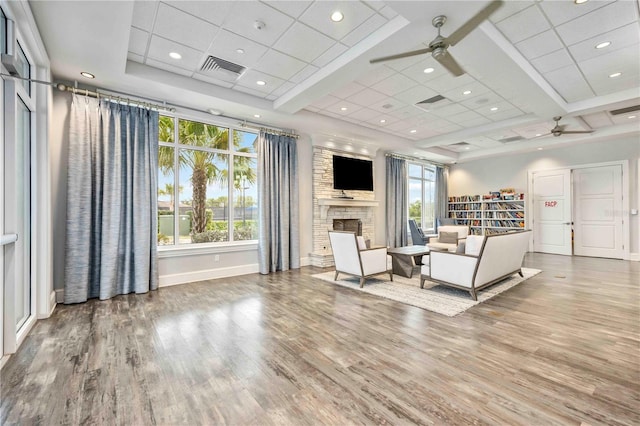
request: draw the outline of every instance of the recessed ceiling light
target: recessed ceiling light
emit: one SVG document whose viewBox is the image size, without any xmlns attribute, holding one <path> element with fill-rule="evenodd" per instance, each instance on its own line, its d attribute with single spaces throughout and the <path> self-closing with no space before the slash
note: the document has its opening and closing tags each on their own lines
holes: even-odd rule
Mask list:
<svg viewBox="0 0 640 426">
<path fill-rule="evenodd" d="M 207 110 L 210 114 L 218 116 L 223 114 L 222 113 L 222 112 L 218 110 L 211 108 Z"/>
<path fill-rule="evenodd" d="M 612 43 L 608 41 L 604 42 L 602 42 L 596 45 L 595 48 L 597 49 L 601 49 L 607 47 Z"/>
<path fill-rule="evenodd" d="M 243 54 L 245 53 L 244 49 L 240 48 L 236 49 L 236 52 L 239 54 Z"/>
<path fill-rule="evenodd" d="M 489 109 L 492 111 L 497 111 L 498 109 L 498 107 L 493 107 Z"/>
<path fill-rule="evenodd" d="M 574 0 L 574 3 L 577 4 L 582 4 L 587 2 L 589 0 Z"/>
<path fill-rule="evenodd" d="M 88 72 L 82 72 L 80 73 L 83 77 L 87 78 L 92 79 L 96 78 L 94 77 L 96 76 Z"/>
<path fill-rule="evenodd" d="M 381 119 L 380 122 L 380 123 L 384 123 L 387 121 L 385 119 Z"/>
<path fill-rule="evenodd" d="M 614 78 L 618 77 L 623 73 L 619 72 L 615 72 L 617 73 L 610 74 L 609 77 L 610 78 Z"/>
<path fill-rule="evenodd" d="M 630 119 L 636 118 L 636 115 L 631 115 L 626 118 Z"/>
<path fill-rule="evenodd" d="M 470 150 L 470 147 L 465 147 L 465 150 Z"/>
<path fill-rule="evenodd" d="M 415 133 L 418 131 L 414 129 L 409 131 L 411 132 L 409 133 Z"/>
<path fill-rule="evenodd" d="M 255 119 L 256 118 L 260 118 L 262 116 L 259 114 L 254 114 Z"/>
<path fill-rule="evenodd" d="M 543 148 L 542 147 L 538 147 L 537 150 L 543 150 Z"/>
<path fill-rule="evenodd" d="M 543 134 L 538 133 L 534 136 L 538 137 L 542 135 Z"/>
<path fill-rule="evenodd" d="M 467 90 L 463 92 L 463 95 L 467 95 L 472 93 L 472 92 L 471 90 Z"/>
<path fill-rule="evenodd" d="M 266 85 L 266 82 L 261 80 L 257 80 L 259 81 L 256 81 L 256 84 L 260 86 L 262 86 Z"/>
<path fill-rule="evenodd" d="M 169 55 L 172 58 L 177 60 L 182 58 L 182 55 L 176 52 L 170 52 Z"/>
<path fill-rule="evenodd" d="M 340 107 L 341 111 L 345 111 L 349 108 L 345 107 L 341 107 L 341 109 Z"/>
<path fill-rule="evenodd" d="M 430 67 L 425 69 L 424 68 L 423 72 L 429 74 L 427 73 L 432 73 L 434 70 L 435 69 Z"/>
<path fill-rule="evenodd" d="M 343 20 L 344 16 L 340 11 L 334 11 L 331 16 L 331 20 L 334 22 L 339 22 Z"/>
</svg>

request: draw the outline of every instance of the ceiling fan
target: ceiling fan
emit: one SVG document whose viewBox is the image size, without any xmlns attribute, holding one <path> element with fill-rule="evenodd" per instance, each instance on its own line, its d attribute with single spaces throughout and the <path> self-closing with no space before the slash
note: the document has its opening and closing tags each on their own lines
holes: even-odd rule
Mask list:
<svg viewBox="0 0 640 426">
<path fill-rule="evenodd" d="M 552 135 L 558 137 L 565 134 L 586 134 L 593 133 L 595 130 L 574 130 L 576 131 L 564 130 L 567 125 L 559 125 L 559 121 L 563 117 L 557 116 L 552 119 L 556 122 L 555 127 L 547 134 L 541 136 L 545 136 Z"/>
<path fill-rule="evenodd" d="M 455 60 L 448 52 L 448 48 L 455 45 L 465 37 L 485 20 L 496 10 L 503 4 L 503 0 L 494 0 L 454 32 L 448 37 L 441 36 L 440 30 L 446 21 L 446 16 L 440 15 L 433 18 L 432 25 L 437 28 L 438 34 L 436 38 L 430 42 L 428 48 L 421 49 L 384 57 L 377 58 L 370 60 L 371 64 L 392 60 L 419 55 L 427 53 L 432 53 L 433 58 L 442 64 L 449 72 L 455 76 L 462 76 L 465 72 Z"/>
</svg>

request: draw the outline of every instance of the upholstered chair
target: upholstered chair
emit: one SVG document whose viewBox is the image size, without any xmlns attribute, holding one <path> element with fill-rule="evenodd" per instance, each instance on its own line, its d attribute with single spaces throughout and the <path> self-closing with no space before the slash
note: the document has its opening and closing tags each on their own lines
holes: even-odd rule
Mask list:
<svg viewBox="0 0 640 426">
<path fill-rule="evenodd" d="M 385 247 L 367 249 L 362 238 L 359 243 L 354 232 L 336 231 L 329 231 L 329 237 L 334 259 L 335 266 L 336 270 L 334 280 L 337 280 L 339 273 L 343 273 L 355 276 L 360 278 L 360 288 L 364 286 L 366 278 L 380 274 L 389 274 L 390 280 L 393 281 L 393 275 L 388 266 L 387 255 L 387 248 Z"/>
</svg>

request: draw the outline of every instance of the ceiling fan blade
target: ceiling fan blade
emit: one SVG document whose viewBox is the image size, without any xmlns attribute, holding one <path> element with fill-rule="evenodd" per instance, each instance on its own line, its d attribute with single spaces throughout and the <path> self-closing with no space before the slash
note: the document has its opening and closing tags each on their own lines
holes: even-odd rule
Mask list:
<svg viewBox="0 0 640 426">
<path fill-rule="evenodd" d="M 565 134 L 587 134 L 592 133 L 595 131 L 593 130 L 586 130 L 582 131 L 563 131 L 560 133 Z"/>
<path fill-rule="evenodd" d="M 413 51 L 406 52 L 394 55 L 383 57 L 373 59 L 369 61 L 372 64 L 392 60 L 419 55 L 432 52 L 434 50 L 430 47 L 426 48 Z"/>
<path fill-rule="evenodd" d="M 437 61 L 443 65 L 450 73 L 457 77 L 463 75 L 465 72 L 455 59 L 451 56 L 449 52 L 445 51 L 434 57 Z"/>
<path fill-rule="evenodd" d="M 491 15 L 495 11 L 503 4 L 503 0 L 494 0 L 454 32 L 450 36 L 445 39 L 445 43 L 451 46 L 455 45 L 472 31 Z"/>
</svg>

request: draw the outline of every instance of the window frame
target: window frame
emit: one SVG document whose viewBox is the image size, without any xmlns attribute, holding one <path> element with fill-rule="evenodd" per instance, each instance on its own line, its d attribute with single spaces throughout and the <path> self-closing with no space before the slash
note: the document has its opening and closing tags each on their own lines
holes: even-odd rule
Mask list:
<svg viewBox="0 0 640 426">
<path fill-rule="evenodd" d="M 232 141 L 234 131 L 256 134 L 259 138 L 259 131 L 243 127 L 240 123 L 234 124 L 210 119 L 197 116 L 166 111 L 161 111 L 159 116 L 169 117 L 174 120 L 173 136 L 174 142 L 166 142 L 158 140 L 158 145 L 173 148 L 174 165 L 173 178 L 174 192 L 179 186 L 179 154 L 181 149 L 188 149 L 227 155 L 228 159 L 228 176 L 234 176 L 234 157 L 241 157 L 255 158 L 257 167 L 257 153 L 248 153 L 236 151 Z M 229 240 L 218 242 L 180 244 L 176 237 L 179 232 L 179 214 L 174 213 L 179 210 L 180 200 L 177 193 L 173 196 L 177 200 L 174 209 L 173 244 L 156 245 L 160 258 L 215 253 L 225 253 L 250 249 L 257 249 L 258 239 L 246 240 L 233 240 L 235 214 L 233 206 L 235 201 L 233 181 L 229 180 L 227 191 L 227 196 L 230 201 L 227 214 Z M 222 128 L 228 129 L 229 144 L 227 150 L 182 144 L 179 141 L 179 120 L 193 121 Z"/>
<path fill-rule="evenodd" d="M 433 183 L 435 192 L 436 174 L 436 166 L 419 162 L 407 161 L 407 217 L 410 218 L 409 211 L 410 213 L 411 197 L 411 181 L 420 181 L 420 193 L 421 209 L 420 220 L 418 224 L 425 234 L 431 234 L 435 232 L 436 226 L 435 207 L 436 199 L 435 195 L 433 201 L 434 205 L 433 218 L 433 226 L 428 228 L 425 225 L 426 210 L 427 204 L 425 201 L 425 182 Z M 412 176 L 409 171 L 411 166 L 416 166 L 420 167 L 420 176 Z M 430 170 L 433 174 L 433 179 L 427 179 L 425 176 L 425 170 Z"/>
</svg>

